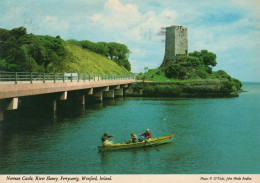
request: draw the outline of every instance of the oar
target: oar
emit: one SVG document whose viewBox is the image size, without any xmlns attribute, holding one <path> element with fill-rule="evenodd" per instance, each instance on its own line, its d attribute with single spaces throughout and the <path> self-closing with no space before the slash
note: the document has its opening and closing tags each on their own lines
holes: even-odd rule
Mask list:
<svg viewBox="0 0 260 183">
<path fill-rule="evenodd" d="M 139 137 L 142 137 L 140 138 L 144 140 L 148 143 L 158 151 L 160 151 L 160 150 L 146 139 L 139 135 Z"/>
</svg>

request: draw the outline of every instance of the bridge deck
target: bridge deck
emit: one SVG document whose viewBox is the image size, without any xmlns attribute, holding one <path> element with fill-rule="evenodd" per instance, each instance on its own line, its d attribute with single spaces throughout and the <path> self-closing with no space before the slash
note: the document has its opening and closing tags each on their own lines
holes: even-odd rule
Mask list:
<svg viewBox="0 0 260 183">
<path fill-rule="evenodd" d="M 101 87 L 112 86 L 128 84 L 135 82 L 135 80 L 133 79 L 128 79 L 126 80 L 112 80 L 94 81 L 90 81 L 68 82 L 60 82 L 60 81 L 55 83 L 51 82 L 51 83 L 34 82 L 33 84 L 27 83 L 14 84 L 10 84 L 7 82 L 1 82 L 0 87 L 0 99 L 17 97 L 35 95 L 51 93 L 62 92 L 66 91 L 79 90 L 93 88 L 97 88 Z"/>
</svg>

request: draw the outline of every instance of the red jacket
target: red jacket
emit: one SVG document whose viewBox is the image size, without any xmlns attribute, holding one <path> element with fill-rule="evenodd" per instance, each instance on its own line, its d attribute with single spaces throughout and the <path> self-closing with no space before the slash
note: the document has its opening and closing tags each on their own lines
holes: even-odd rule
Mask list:
<svg viewBox="0 0 260 183">
<path fill-rule="evenodd" d="M 138 134 L 141 136 L 143 136 L 144 134 L 145 138 L 151 138 L 151 133 L 150 132 L 146 132 L 142 134 Z"/>
</svg>

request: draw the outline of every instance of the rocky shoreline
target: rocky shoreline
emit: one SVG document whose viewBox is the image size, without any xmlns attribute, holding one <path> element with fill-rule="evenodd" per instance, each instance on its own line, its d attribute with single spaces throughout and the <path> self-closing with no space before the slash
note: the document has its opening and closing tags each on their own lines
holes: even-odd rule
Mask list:
<svg viewBox="0 0 260 183">
<path fill-rule="evenodd" d="M 229 89 L 225 84 L 226 81 L 220 80 L 206 81 L 202 81 L 170 82 L 149 82 L 151 81 L 144 82 L 138 81 L 134 83 L 126 90 L 125 91 L 124 95 L 130 97 L 173 97 L 178 98 L 182 97 L 193 98 L 220 97 L 237 97 L 239 96 L 237 92 L 234 92 Z"/>
</svg>

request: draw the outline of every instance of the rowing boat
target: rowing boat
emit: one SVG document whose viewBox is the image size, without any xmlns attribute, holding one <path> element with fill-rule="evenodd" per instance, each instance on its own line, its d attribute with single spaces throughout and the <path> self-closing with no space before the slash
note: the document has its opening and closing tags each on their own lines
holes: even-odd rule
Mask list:
<svg viewBox="0 0 260 183">
<path fill-rule="evenodd" d="M 98 146 L 99 151 L 103 152 L 104 151 L 113 151 L 117 150 L 126 149 L 142 147 L 151 146 L 151 144 L 153 145 L 157 145 L 167 143 L 173 140 L 174 134 L 172 134 L 172 135 L 160 137 L 153 138 L 149 139 L 149 143 L 143 140 L 144 141 L 133 143 L 129 143 L 123 142 L 125 143 L 119 143 L 108 145 L 104 145 Z"/>
</svg>

